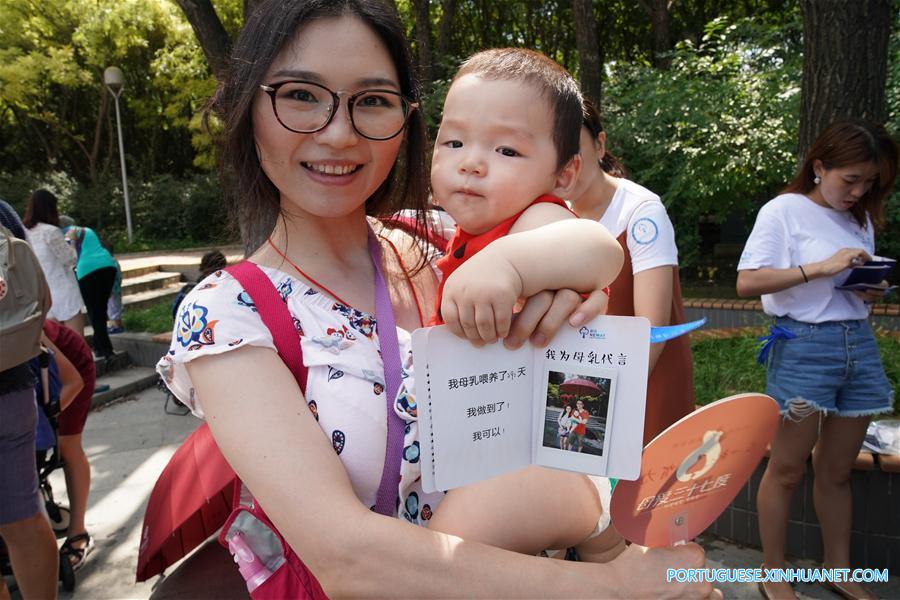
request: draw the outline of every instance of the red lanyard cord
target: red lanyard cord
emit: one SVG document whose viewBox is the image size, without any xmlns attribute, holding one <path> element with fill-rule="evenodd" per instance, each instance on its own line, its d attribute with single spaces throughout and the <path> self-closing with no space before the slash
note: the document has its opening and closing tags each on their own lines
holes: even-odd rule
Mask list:
<svg viewBox="0 0 900 600">
<path fill-rule="evenodd" d="M 323 291 L 345 306 L 352 307 L 352 305 L 341 298 L 341 297 L 305 272 L 296 264 L 287 257 L 273 242 L 270 237 L 267 241 L 274 251 L 297 271 L 304 278 L 318 288 Z M 398 261 L 416 305 L 420 326 L 424 326 L 423 315 L 417 293 L 400 254 L 395 245 L 388 238 L 383 238 L 393 251 Z"/>
</svg>

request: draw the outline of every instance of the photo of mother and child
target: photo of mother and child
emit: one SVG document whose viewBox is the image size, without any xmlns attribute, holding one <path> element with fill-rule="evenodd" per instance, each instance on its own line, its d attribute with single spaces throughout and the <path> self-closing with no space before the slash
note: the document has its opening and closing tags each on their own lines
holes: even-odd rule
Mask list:
<svg viewBox="0 0 900 600">
<path fill-rule="evenodd" d="M 598 455 L 602 455 L 610 397 L 610 379 L 590 376 L 570 377 L 554 391 L 552 384 L 548 385 L 547 409 L 549 417 L 559 411 L 556 421 L 556 436 L 559 449 L 568 451 Z M 553 447 L 552 427 L 545 431 L 544 446 Z M 582 395 L 561 391 L 575 386 L 581 387 Z"/>
</svg>

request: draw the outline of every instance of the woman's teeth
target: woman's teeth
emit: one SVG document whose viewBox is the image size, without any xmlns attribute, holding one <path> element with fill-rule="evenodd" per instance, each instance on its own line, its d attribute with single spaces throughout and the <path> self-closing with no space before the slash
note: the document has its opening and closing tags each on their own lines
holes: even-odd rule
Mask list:
<svg viewBox="0 0 900 600">
<path fill-rule="evenodd" d="M 331 175 L 345 175 L 353 172 L 359 168 L 359 165 L 323 165 L 304 162 L 303 165 L 311 170 L 324 174 Z"/>
</svg>

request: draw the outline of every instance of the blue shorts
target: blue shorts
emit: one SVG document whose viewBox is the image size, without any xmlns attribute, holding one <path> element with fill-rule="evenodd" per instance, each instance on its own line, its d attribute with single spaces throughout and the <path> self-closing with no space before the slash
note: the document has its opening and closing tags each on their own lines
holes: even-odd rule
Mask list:
<svg viewBox="0 0 900 600">
<path fill-rule="evenodd" d="M 0 395 L 0 525 L 16 522 L 39 513 L 41 507 L 36 466 L 35 443 L 35 431 L 37 419 L 37 409 L 34 388 L 30 387 L 26 389 Z"/>
<path fill-rule="evenodd" d="M 818 411 L 848 417 L 872 415 L 892 411 L 893 389 L 884 371 L 874 335 L 867 320 L 832 321 L 814 324 L 802 322 L 786 317 L 777 317 L 774 323 L 795 335 L 792 339 L 779 338 L 774 342 L 767 365 L 767 393 L 777 401 L 783 415 L 788 412 L 786 406 L 792 400 L 804 400 Z"/>
</svg>

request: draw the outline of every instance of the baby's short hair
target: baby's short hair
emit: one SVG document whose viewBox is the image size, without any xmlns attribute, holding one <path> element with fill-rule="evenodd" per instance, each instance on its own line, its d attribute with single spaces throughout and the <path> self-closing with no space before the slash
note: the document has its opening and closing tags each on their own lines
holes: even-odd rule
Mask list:
<svg viewBox="0 0 900 600">
<path fill-rule="evenodd" d="M 521 81 L 536 87 L 548 101 L 553 115 L 552 137 L 557 153 L 557 169 L 562 169 L 574 155 L 578 154 L 580 146 L 580 132 L 583 118 L 582 97 L 578 84 L 568 71 L 551 59 L 541 53 L 523 48 L 496 48 L 482 51 L 471 56 L 462 64 L 454 77 L 454 81 L 465 75 L 472 74 L 488 80 Z"/>
</svg>

